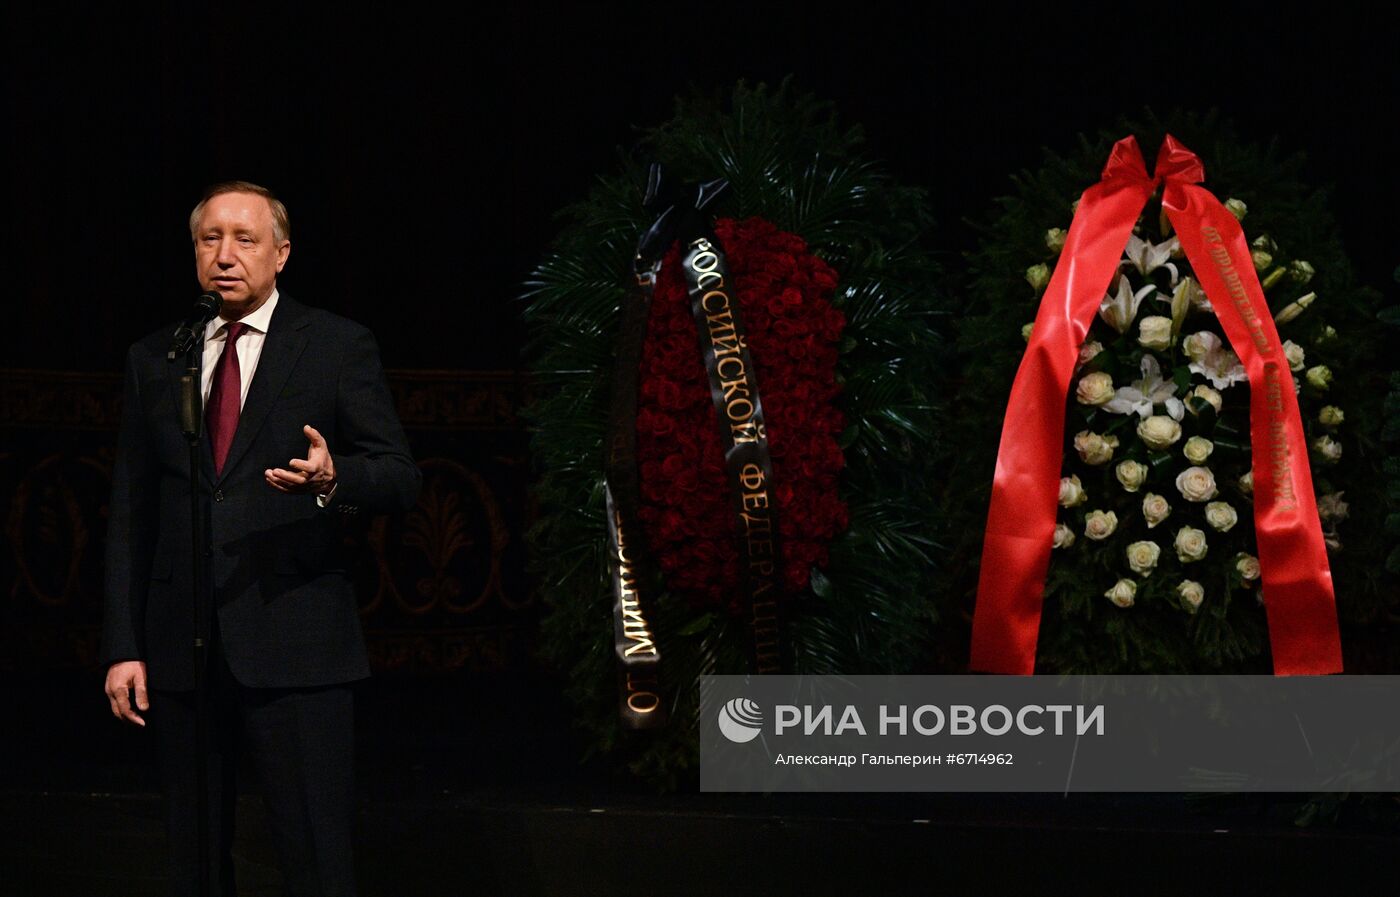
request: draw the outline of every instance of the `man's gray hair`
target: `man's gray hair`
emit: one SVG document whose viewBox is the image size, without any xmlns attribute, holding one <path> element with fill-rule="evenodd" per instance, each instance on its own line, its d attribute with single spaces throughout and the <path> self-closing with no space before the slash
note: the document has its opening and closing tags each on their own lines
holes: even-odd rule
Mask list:
<svg viewBox="0 0 1400 897">
<path fill-rule="evenodd" d="M 196 237 L 195 231 L 201 216 L 208 201 L 216 196 L 233 193 L 246 193 L 261 196 L 268 202 L 272 213 L 275 240 L 280 243 L 290 240 L 290 224 L 288 212 L 285 206 L 269 189 L 247 181 L 234 180 L 217 183 L 209 187 L 191 213 L 189 221 L 189 226 L 192 238 Z"/>
</svg>

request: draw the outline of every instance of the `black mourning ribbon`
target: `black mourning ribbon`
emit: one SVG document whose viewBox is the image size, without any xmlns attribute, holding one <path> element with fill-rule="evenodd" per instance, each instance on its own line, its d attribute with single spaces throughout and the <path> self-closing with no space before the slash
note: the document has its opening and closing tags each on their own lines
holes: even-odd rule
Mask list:
<svg viewBox="0 0 1400 897">
<path fill-rule="evenodd" d="M 677 241 L 681 244 L 683 270 L 720 429 L 742 563 L 744 603 L 750 634 L 750 668 L 759 673 L 777 672 L 782 668 L 777 597 L 781 575 L 771 486 L 772 474 L 761 403 L 737 302 L 733 299 L 722 248 L 712 229 L 713 209 L 729 188 L 725 179 L 685 185 L 664 179 L 660 165 L 651 165 L 643 207 L 656 217 L 639 238 L 634 261 L 635 286 L 621 308 L 606 447 L 605 478 L 609 572 L 613 590 L 614 644 L 618 675 L 619 717 L 625 729 L 645 729 L 664 725 L 666 711 L 660 683 L 660 651 L 654 622 L 656 577 L 639 520 L 640 488 L 636 448 L 636 413 L 642 351 L 656 282 L 665 255 Z"/>
<path fill-rule="evenodd" d="M 636 448 L 636 417 L 641 357 L 655 284 L 664 256 L 681 232 L 693 232 L 708 221 L 708 211 L 728 187 L 723 179 L 695 186 L 666 183 L 658 164 L 650 166 L 644 208 L 656 217 L 639 239 L 634 260 L 635 287 L 622 302 L 613 375 L 605 463 L 605 499 L 608 533 L 608 566 L 613 595 L 614 643 L 618 684 L 618 710 L 621 723 L 627 729 L 655 728 L 664 725 L 667 713 L 660 685 L 660 649 L 654 624 L 655 600 L 651 585 L 657 581 L 639 519 L 640 487 Z"/>
<path fill-rule="evenodd" d="M 698 184 L 679 184 L 666 181 L 658 164 L 651 165 L 643 208 L 655 215 L 652 225 L 639 237 L 634 263 L 636 283 L 620 310 L 606 448 L 605 477 L 609 572 L 613 591 L 614 642 L 619 688 L 619 718 L 626 729 L 647 729 L 666 723 L 659 676 L 661 656 L 654 624 L 656 571 L 650 561 L 639 519 L 640 487 L 636 448 L 636 418 L 641 356 L 656 282 L 664 257 L 674 243 L 681 243 L 682 265 L 722 440 L 741 563 L 744 606 L 750 637 L 750 668 L 757 673 L 777 673 L 783 668 L 778 601 L 781 579 L 771 461 L 754 365 L 747 349 L 738 301 L 729 282 L 724 252 L 711 226 L 713 208 L 729 188 L 724 178 Z"/>
<path fill-rule="evenodd" d="M 702 201 L 712 202 L 724 189 L 722 182 L 711 182 L 699 187 L 694 214 L 684 217 L 675 234 L 680 244 L 682 268 L 720 433 L 740 561 L 743 608 L 749 635 L 748 651 L 751 671 L 761 674 L 778 673 L 784 668 L 778 600 L 782 578 L 772 466 L 756 371 L 747 343 L 739 299 L 730 281 L 725 252 L 709 224 Z"/>
</svg>

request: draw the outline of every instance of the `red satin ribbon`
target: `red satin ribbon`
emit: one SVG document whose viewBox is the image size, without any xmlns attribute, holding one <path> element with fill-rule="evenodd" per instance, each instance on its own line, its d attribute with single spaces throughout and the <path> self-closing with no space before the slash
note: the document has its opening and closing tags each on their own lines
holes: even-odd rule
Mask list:
<svg viewBox="0 0 1400 897">
<path fill-rule="evenodd" d="M 992 673 L 1033 674 L 1044 584 L 1056 522 L 1064 429 L 1065 402 L 1080 347 L 1121 260 L 1129 234 L 1154 188 L 1164 184 L 1163 204 L 1196 275 L 1216 311 L 1228 341 L 1245 366 L 1250 386 L 1256 533 L 1275 674 L 1291 675 L 1341 672 L 1342 660 L 1331 578 L 1314 498 L 1306 444 L 1291 375 L 1239 222 L 1199 182 L 1205 178 L 1200 160 L 1172 136 L 1165 138 L 1151 179 L 1134 137 L 1116 143 L 1099 182 L 1083 193 L 1057 266 L 1043 296 L 1026 353 L 1013 383 L 998 455 L 973 624 L 971 668 Z"/>
</svg>

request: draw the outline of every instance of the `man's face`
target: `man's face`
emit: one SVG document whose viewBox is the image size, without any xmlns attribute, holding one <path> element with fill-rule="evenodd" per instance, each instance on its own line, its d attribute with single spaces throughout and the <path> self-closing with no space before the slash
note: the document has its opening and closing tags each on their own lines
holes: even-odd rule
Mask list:
<svg viewBox="0 0 1400 897">
<path fill-rule="evenodd" d="M 290 252 L 290 241 L 276 241 L 271 209 L 266 199 L 255 194 L 229 193 L 216 196 L 207 201 L 194 231 L 197 276 L 203 290 L 217 290 L 225 300 L 220 316 L 228 320 L 236 320 L 256 310 L 270 295 Z"/>
</svg>

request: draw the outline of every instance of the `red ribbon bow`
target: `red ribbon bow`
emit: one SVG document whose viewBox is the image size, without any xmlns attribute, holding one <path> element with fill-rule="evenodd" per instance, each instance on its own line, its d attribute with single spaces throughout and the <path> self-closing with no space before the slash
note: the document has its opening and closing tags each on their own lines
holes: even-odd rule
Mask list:
<svg viewBox="0 0 1400 897">
<path fill-rule="evenodd" d="M 972 637 L 971 668 L 981 671 L 1027 675 L 1033 673 L 1044 583 L 1056 524 L 1066 397 L 1082 343 L 1119 264 L 1130 232 L 1153 190 L 1163 185 L 1163 207 L 1231 345 L 1246 369 L 1250 387 L 1255 525 L 1275 674 L 1291 675 L 1341 672 L 1342 660 L 1331 578 L 1314 497 L 1306 443 L 1289 366 L 1252 263 L 1250 250 L 1238 221 L 1201 183 L 1205 172 L 1198 157 L 1169 134 L 1165 139 L 1151 178 L 1134 137 L 1116 142 L 1099 183 L 1083 192 L 1057 266 L 1042 298 L 1029 343 L 1013 384 L 1000 445 L 985 538 Z"/>
</svg>

